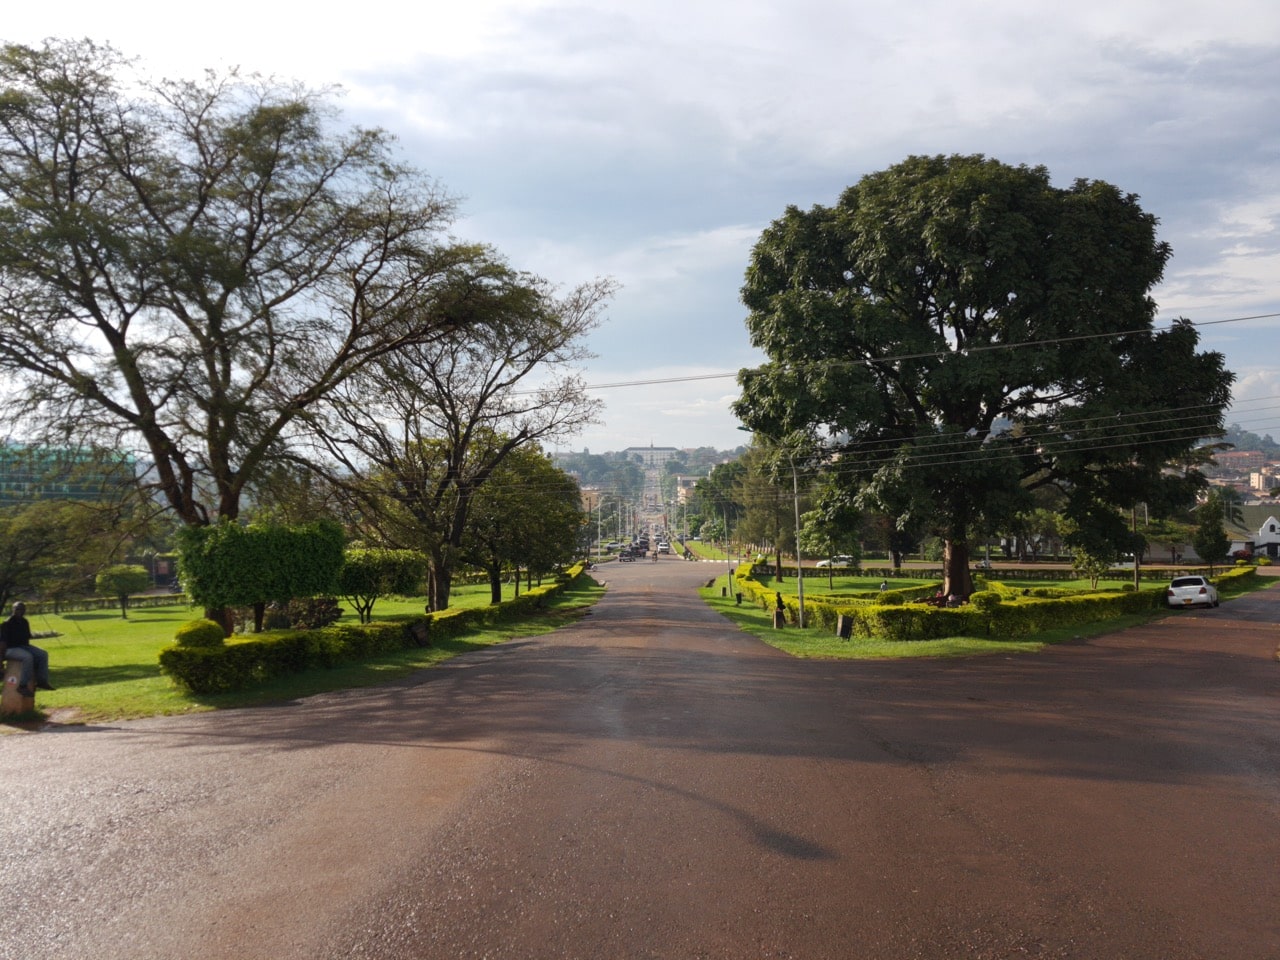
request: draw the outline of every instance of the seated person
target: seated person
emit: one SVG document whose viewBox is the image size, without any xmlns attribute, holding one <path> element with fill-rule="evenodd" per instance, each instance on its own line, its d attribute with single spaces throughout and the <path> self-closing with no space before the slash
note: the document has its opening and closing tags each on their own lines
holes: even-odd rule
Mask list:
<svg viewBox="0 0 1280 960">
<path fill-rule="evenodd" d="M 0 624 L 0 659 L 16 660 L 21 664 L 18 691 L 22 696 L 33 697 L 36 688 L 47 690 L 56 689 L 49 683 L 48 654 L 43 649 L 31 645 L 32 634 L 29 623 L 25 617 L 25 604 L 18 602 L 13 605 L 11 617 Z"/>
</svg>

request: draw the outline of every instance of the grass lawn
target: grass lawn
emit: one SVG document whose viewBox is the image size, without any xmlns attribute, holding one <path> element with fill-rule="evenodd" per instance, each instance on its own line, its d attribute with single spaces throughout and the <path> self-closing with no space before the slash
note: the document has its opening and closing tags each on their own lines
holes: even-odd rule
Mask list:
<svg viewBox="0 0 1280 960">
<path fill-rule="evenodd" d="M 806 570 L 804 577 L 805 595 L 824 596 L 831 594 L 877 593 L 884 578 L 858 575 L 845 575 L 837 574 L 830 576 L 824 571 L 815 572 Z M 906 577 L 888 579 L 888 589 L 893 590 L 935 585 L 940 582 L 935 578 L 913 578 Z M 796 594 L 796 578 L 790 575 L 781 586 L 784 593 Z"/>
<path fill-rule="evenodd" d="M 39 712 L 60 722 L 83 722 L 182 713 L 252 705 L 292 699 L 330 690 L 372 685 L 403 676 L 462 653 L 517 637 L 543 634 L 577 618 L 602 595 L 604 589 L 585 576 L 575 586 L 548 603 L 547 608 L 522 621 L 514 621 L 462 637 L 438 641 L 433 647 L 404 650 L 373 660 L 327 670 L 312 670 L 249 691 L 213 696 L 196 696 L 180 689 L 159 672 L 158 655 L 180 625 L 200 615 L 200 611 L 183 604 L 131 610 L 127 621 L 116 611 L 95 611 L 31 617 L 33 632 L 57 631 L 60 636 L 35 640 L 36 644 L 49 652 L 51 679 L 58 690 L 38 693 Z M 381 600 L 374 608 L 375 619 L 423 612 L 422 599 Z M 489 603 L 487 584 L 455 590 L 455 606 L 477 606 Z M 356 623 L 355 614 L 348 609 L 340 622 Z"/>
<path fill-rule="evenodd" d="M 727 560 L 728 556 L 723 550 L 709 542 L 695 541 L 685 541 L 686 548 L 697 557 L 701 559 L 720 560 Z"/>
</svg>

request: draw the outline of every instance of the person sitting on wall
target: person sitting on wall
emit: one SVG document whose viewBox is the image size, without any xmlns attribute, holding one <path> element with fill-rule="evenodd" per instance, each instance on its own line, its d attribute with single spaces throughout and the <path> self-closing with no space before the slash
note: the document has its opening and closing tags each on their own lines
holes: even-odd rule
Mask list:
<svg viewBox="0 0 1280 960">
<path fill-rule="evenodd" d="M 28 697 L 34 696 L 35 689 L 52 690 L 56 689 L 49 683 L 48 655 L 46 651 L 31 644 L 32 634 L 30 625 L 25 616 L 25 603 L 18 602 L 13 605 L 11 617 L 0 624 L 0 659 L 17 660 L 21 665 L 18 689 L 19 694 Z"/>
</svg>

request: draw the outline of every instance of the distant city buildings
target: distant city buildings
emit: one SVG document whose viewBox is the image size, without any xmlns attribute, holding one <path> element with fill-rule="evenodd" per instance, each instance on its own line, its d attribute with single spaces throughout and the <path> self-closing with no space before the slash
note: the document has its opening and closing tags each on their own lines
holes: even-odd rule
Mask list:
<svg viewBox="0 0 1280 960">
<path fill-rule="evenodd" d="M 1263 451 L 1228 451 L 1217 453 L 1214 458 L 1215 463 L 1204 471 L 1211 485 L 1234 488 L 1246 501 L 1271 500 L 1270 491 L 1280 486 L 1280 460 L 1271 460 Z"/>
<path fill-rule="evenodd" d="M 135 481 L 135 465 L 131 457 L 99 450 L 58 448 L 14 443 L 0 443 L 0 507 L 20 505 L 42 500 L 102 500 L 121 488 Z"/>
</svg>

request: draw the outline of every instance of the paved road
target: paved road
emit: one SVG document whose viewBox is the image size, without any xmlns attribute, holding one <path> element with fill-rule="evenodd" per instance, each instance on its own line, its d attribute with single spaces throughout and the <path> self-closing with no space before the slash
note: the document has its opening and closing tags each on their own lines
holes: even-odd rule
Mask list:
<svg viewBox="0 0 1280 960">
<path fill-rule="evenodd" d="M 607 568 L 610 592 L 588 619 L 551 637 L 514 641 L 380 689 L 328 695 L 278 707 L 0 737 L 0 881 L 6 891 L 0 957 L 21 960 L 408 958 L 1059 958 L 1148 960 L 1280 958 L 1280 629 L 1280 586 L 1207 613 L 1185 612 L 1146 627 L 1036 655 L 941 662 L 834 663 L 796 661 L 732 631 L 698 602 L 691 589 L 714 569 L 669 559 Z"/>
</svg>

